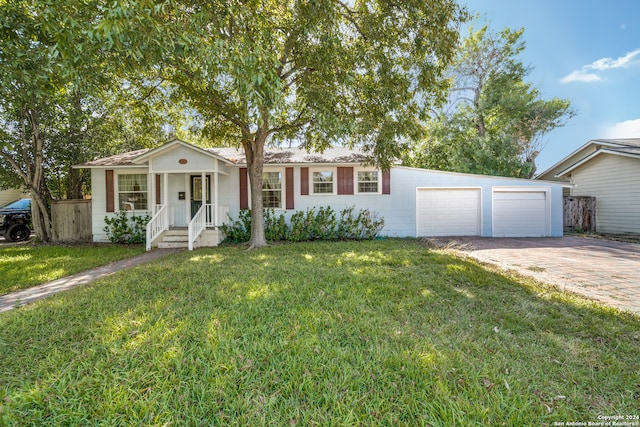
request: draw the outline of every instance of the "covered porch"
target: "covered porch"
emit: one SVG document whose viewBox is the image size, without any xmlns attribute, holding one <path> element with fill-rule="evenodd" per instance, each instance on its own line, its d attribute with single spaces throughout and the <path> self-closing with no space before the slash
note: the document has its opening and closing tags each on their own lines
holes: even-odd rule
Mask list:
<svg viewBox="0 0 640 427">
<path fill-rule="evenodd" d="M 190 250 L 202 246 L 217 246 L 224 237 L 218 228 L 228 220 L 229 206 L 225 204 L 221 204 L 219 199 L 220 191 L 220 171 L 216 170 L 212 173 L 202 171 L 198 174 L 188 174 L 152 173 L 150 177 L 153 200 L 152 217 L 147 226 L 147 250 L 165 243 L 164 247 L 181 247 L 179 243 L 184 242 L 186 236 L 186 247 Z"/>
<path fill-rule="evenodd" d="M 224 237 L 219 229 L 228 219 L 229 207 L 227 198 L 230 172 L 224 160 L 207 151 L 177 141 L 172 144 L 166 145 L 137 158 L 135 162 L 148 163 L 149 205 L 152 217 L 147 225 L 146 236 L 146 250 L 157 246 L 174 247 L 185 247 L 190 250 L 202 246 L 217 246 Z"/>
</svg>

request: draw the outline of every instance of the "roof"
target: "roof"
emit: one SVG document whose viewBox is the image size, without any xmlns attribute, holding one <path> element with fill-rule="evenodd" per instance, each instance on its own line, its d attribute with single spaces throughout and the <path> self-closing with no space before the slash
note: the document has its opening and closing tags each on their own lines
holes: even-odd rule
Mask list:
<svg viewBox="0 0 640 427">
<path fill-rule="evenodd" d="M 90 167 L 113 166 L 135 166 L 133 160 L 151 150 L 149 149 L 141 149 L 125 153 L 111 156 L 107 157 L 84 163 L 77 166 L 84 167 Z"/>
<path fill-rule="evenodd" d="M 297 148 L 281 148 L 265 149 L 264 154 L 264 164 L 363 164 L 367 159 L 367 155 L 359 149 L 350 149 L 339 147 L 332 147 L 325 150 L 321 153 L 317 152 L 310 152 Z M 77 166 L 81 168 L 87 168 L 139 166 L 155 153 L 163 151 L 167 148 L 178 143 L 186 145 L 198 151 L 206 152 L 215 157 L 220 158 L 234 165 L 245 165 L 246 161 L 244 151 L 240 149 L 223 147 L 215 148 L 201 148 L 176 140 L 155 149 L 143 149 L 90 161 Z"/>
<path fill-rule="evenodd" d="M 601 154 L 609 154 L 640 158 L 640 138 L 624 138 L 622 139 L 597 139 L 591 140 L 546 170 L 537 176 L 535 179 L 555 179 L 562 178 L 572 170 Z"/>
<path fill-rule="evenodd" d="M 359 164 L 365 162 L 367 158 L 366 154 L 360 150 L 356 149 L 350 149 L 339 147 L 332 147 L 325 150 L 321 153 L 315 152 L 309 152 L 300 148 L 276 148 L 264 150 L 264 164 L 293 164 L 316 163 L 324 164 L 341 163 L 348 163 Z M 226 159 L 235 164 L 246 164 L 246 158 L 243 150 L 232 148 L 208 148 L 206 150 Z"/>
</svg>

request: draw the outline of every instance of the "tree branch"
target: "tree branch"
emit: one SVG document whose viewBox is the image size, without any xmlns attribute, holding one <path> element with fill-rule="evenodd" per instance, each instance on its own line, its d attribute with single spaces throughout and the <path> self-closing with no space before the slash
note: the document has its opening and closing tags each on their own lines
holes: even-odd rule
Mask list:
<svg viewBox="0 0 640 427">
<path fill-rule="evenodd" d="M 288 130 L 294 130 L 299 129 L 306 124 L 310 123 L 312 120 L 302 120 L 302 117 L 307 110 L 307 105 L 305 105 L 299 112 L 295 119 L 288 123 L 269 129 L 266 136 L 280 132 Z"/>
<path fill-rule="evenodd" d="M 30 186 L 28 175 L 20 168 L 20 166 L 10 154 L 0 150 L 0 155 L 7 160 L 9 164 L 13 167 L 17 174 L 22 178 L 25 183 L 26 186 Z"/>
<path fill-rule="evenodd" d="M 345 11 L 346 13 L 342 14 L 342 16 L 346 19 L 352 24 L 353 24 L 359 34 L 366 40 L 367 40 L 367 36 L 361 28 L 357 21 L 356 21 L 354 16 L 355 12 L 349 8 L 349 6 L 340 0 L 336 0 L 336 3 L 340 5 Z"/>
</svg>

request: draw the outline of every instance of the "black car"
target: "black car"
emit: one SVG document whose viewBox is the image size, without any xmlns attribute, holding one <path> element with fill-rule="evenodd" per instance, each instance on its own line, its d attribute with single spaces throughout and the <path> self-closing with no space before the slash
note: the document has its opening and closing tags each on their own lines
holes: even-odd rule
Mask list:
<svg viewBox="0 0 640 427">
<path fill-rule="evenodd" d="M 0 235 L 4 235 L 7 240 L 14 241 L 22 241 L 28 239 L 31 233 L 31 199 L 19 199 L 0 207 Z"/>
</svg>

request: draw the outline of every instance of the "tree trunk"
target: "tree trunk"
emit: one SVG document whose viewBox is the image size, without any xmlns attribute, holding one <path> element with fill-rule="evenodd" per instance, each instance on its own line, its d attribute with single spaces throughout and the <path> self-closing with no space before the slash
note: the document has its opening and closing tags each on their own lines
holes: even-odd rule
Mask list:
<svg viewBox="0 0 640 427">
<path fill-rule="evenodd" d="M 473 103 L 475 110 L 477 114 L 476 121 L 476 126 L 478 133 L 479 137 L 485 137 L 486 133 L 486 129 L 485 125 L 484 116 L 480 109 L 480 97 L 482 92 L 483 84 L 484 79 L 481 79 L 477 87 L 474 91 L 474 99 Z"/>
<path fill-rule="evenodd" d="M 82 190 L 84 179 L 84 173 L 77 169 L 75 169 L 69 164 L 67 174 L 66 197 L 67 200 L 82 199 L 83 197 Z"/>
<path fill-rule="evenodd" d="M 49 214 L 47 201 L 42 199 L 40 195 L 32 192 L 32 224 L 36 238 L 43 242 L 50 242 L 52 239 L 52 233 L 50 216 Z"/>
<path fill-rule="evenodd" d="M 476 124 L 477 129 L 479 137 L 485 137 L 486 133 L 486 129 L 485 124 L 484 117 L 481 113 L 477 115 Z"/>
<path fill-rule="evenodd" d="M 537 171 L 536 160 L 539 154 L 539 151 L 535 151 L 529 155 L 525 160 L 525 163 L 531 165 L 530 171 L 529 172 L 525 178 L 532 179 L 536 172 Z"/>
<path fill-rule="evenodd" d="M 251 203 L 251 237 L 249 243 L 249 249 L 258 248 L 268 246 L 265 236 L 264 225 L 264 219 L 262 193 L 263 156 L 266 139 L 266 133 L 259 129 L 252 140 L 248 141 L 243 141 L 243 146 L 247 162 L 247 169 L 249 176 Z"/>
</svg>

